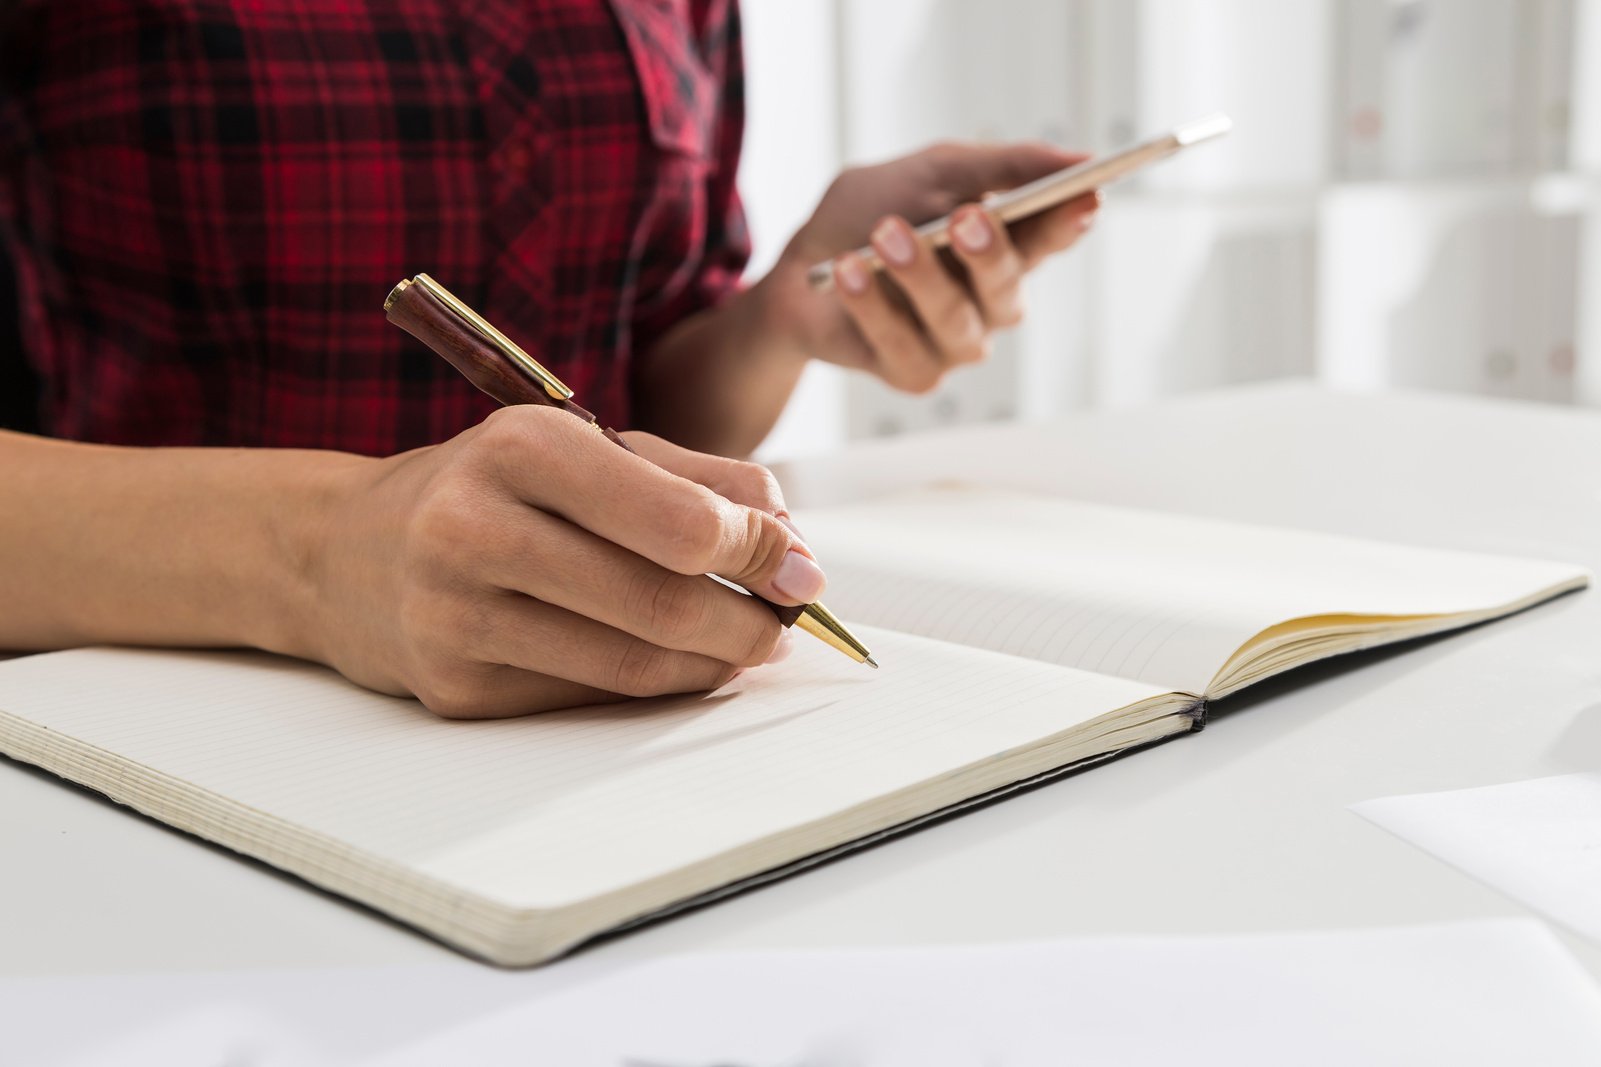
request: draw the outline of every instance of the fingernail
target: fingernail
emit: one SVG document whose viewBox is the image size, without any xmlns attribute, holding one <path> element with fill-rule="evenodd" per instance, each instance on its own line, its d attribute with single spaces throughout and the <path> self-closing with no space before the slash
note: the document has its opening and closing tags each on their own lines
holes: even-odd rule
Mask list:
<svg viewBox="0 0 1601 1067">
<path fill-rule="evenodd" d="M 792 652 L 794 643 L 791 631 L 786 629 L 782 632 L 774 649 L 764 663 L 771 664 L 777 663 L 786 659 Z"/>
<path fill-rule="evenodd" d="M 992 230 L 988 219 L 981 211 L 973 210 L 964 214 L 956 221 L 952 231 L 957 240 L 965 250 L 974 253 L 984 252 L 992 243 Z"/>
<path fill-rule="evenodd" d="M 860 295 L 866 292 L 869 282 L 868 272 L 859 258 L 853 254 L 844 256 L 837 260 L 835 270 L 837 283 L 847 292 L 853 295 Z"/>
<path fill-rule="evenodd" d="M 872 239 L 881 254 L 892 264 L 903 267 L 912 264 L 916 254 L 915 243 L 907 226 L 895 219 L 885 219 L 873 232 Z"/>
<path fill-rule="evenodd" d="M 783 595 L 804 604 L 812 603 L 819 598 L 826 584 L 826 580 L 822 571 L 815 562 L 799 551 L 790 550 L 785 556 L 773 580 L 774 587 Z"/>
</svg>

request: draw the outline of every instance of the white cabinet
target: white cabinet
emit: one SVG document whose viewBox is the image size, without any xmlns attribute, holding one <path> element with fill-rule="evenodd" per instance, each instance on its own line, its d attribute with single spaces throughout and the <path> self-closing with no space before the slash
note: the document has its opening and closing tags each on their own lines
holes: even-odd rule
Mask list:
<svg viewBox="0 0 1601 1067">
<path fill-rule="evenodd" d="M 1336 7 L 1338 66 L 1335 133 L 1339 175 L 1352 178 L 1403 178 L 1482 177 L 1569 167 L 1575 64 L 1575 0 L 1342 0 Z"/>
<path fill-rule="evenodd" d="M 1092 322 L 1090 403 L 1100 406 L 1131 405 L 1162 395 L 1251 380 L 1313 373 L 1316 199 L 1297 193 L 1269 193 L 1227 198 L 1154 193 L 1138 194 L 1110 205 L 1094 243 L 1086 249 Z"/>
<path fill-rule="evenodd" d="M 1584 197 L 1554 181 L 1512 181 L 1464 185 L 1350 187 L 1325 196 L 1321 229 L 1319 357 L 1323 376 L 1334 384 L 1362 388 L 1390 385 L 1433 388 L 1566 403 L 1576 399 L 1575 366 L 1581 320 L 1580 279 L 1583 247 L 1591 221 Z"/>
</svg>

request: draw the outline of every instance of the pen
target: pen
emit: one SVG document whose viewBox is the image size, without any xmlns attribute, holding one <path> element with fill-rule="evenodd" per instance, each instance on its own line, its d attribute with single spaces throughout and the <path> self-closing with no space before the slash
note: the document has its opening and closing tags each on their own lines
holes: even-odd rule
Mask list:
<svg viewBox="0 0 1601 1067">
<path fill-rule="evenodd" d="M 560 408 L 590 424 L 615 444 L 632 451 L 613 429 L 600 427 L 594 415 L 571 400 L 574 392 L 486 320 L 425 273 L 397 283 L 384 302 L 386 317 L 448 361 L 479 389 L 504 405 L 537 403 Z M 785 627 L 795 625 L 859 663 L 879 667 L 864 644 L 821 603 L 792 607 L 773 604 L 764 600 Z"/>
</svg>

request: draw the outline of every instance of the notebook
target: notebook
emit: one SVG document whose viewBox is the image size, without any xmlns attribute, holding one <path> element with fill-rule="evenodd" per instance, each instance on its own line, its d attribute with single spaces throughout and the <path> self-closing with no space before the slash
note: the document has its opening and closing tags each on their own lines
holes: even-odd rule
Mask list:
<svg viewBox="0 0 1601 1067">
<path fill-rule="evenodd" d="M 1058 772 L 1199 728 L 1206 701 L 1314 659 L 1492 619 L 1588 584 L 1580 566 L 1390 545 L 956 486 L 797 515 L 797 522 L 830 574 L 829 603 L 872 647 L 883 669 L 869 672 L 816 642 L 800 641 L 789 661 L 748 672 L 716 693 L 585 708 L 510 721 L 441 721 L 415 702 L 370 693 L 315 665 L 262 654 L 97 648 L 30 656 L 0 663 L 0 751 L 105 794 L 109 798 L 387 913 L 473 955 L 504 965 L 539 964 L 596 935 L 757 883 Z"/>
</svg>

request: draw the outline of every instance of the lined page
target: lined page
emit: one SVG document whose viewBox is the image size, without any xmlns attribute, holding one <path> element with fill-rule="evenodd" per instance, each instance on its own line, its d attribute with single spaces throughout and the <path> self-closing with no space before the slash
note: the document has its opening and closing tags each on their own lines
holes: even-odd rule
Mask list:
<svg viewBox="0 0 1601 1067">
<path fill-rule="evenodd" d="M 555 907 L 629 885 L 998 756 L 1161 693 L 1149 686 L 888 632 L 863 629 L 884 668 L 874 673 L 809 640 L 783 663 L 750 671 L 718 694 L 627 703 L 502 721 L 454 722 L 437 719 L 415 702 L 372 694 L 319 667 L 264 655 L 95 649 L 36 656 L 0 664 L 0 711 L 202 787 L 228 800 L 225 817 L 247 826 L 258 811 L 514 908 Z M 19 726 L 0 713 L 0 748 L 15 753 Z"/>
<path fill-rule="evenodd" d="M 1327 614 L 1390 616 L 1454 614 L 1506 606 L 1538 593 L 1583 583 L 1588 572 L 1574 565 L 1391 545 L 1309 532 L 1259 527 L 1000 491 L 954 487 L 929 489 L 864 504 L 799 513 L 795 519 L 829 575 L 828 603 L 840 617 L 1200 694 L 1236 650 L 1262 630 L 1294 619 Z"/>
</svg>

